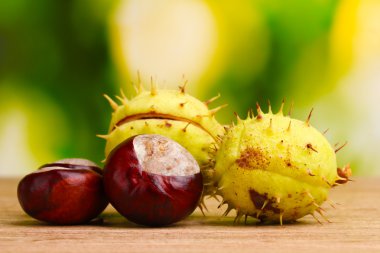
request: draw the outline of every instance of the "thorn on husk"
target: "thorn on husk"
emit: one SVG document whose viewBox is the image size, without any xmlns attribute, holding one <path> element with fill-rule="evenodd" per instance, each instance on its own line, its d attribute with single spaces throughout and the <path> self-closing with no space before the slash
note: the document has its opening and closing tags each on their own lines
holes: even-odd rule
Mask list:
<svg viewBox="0 0 380 253">
<path fill-rule="evenodd" d="M 267 100 L 268 106 L 268 114 L 272 114 L 272 110 L 270 100 L 269 99 Z"/>
<path fill-rule="evenodd" d="M 138 69 L 137 74 L 137 87 L 135 87 L 136 93 L 139 94 L 143 92 L 144 88 L 142 84 L 141 75 L 140 76 L 140 72 Z"/>
<path fill-rule="evenodd" d="M 252 108 L 251 107 L 248 111 L 248 116 L 246 116 L 250 119 L 254 118 L 254 113 Z"/>
<path fill-rule="evenodd" d="M 181 130 L 184 132 L 186 132 L 187 128 L 191 123 L 192 122 L 188 122 L 184 128 Z"/>
<path fill-rule="evenodd" d="M 289 124 L 287 130 L 289 133 L 291 129 L 291 125 L 292 121 L 290 119 Z"/>
<path fill-rule="evenodd" d="M 96 136 L 103 139 L 108 140 L 110 136 L 107 134 L 108 135 L 103 135 L 100 134 L 96 135 Z"/>
<path fill-rule="evenodd" d="M 106 98 L 110 105 L 113 110 L 115 111 L 119 106 L 115 101 L 106 94 L 104 94 L 102 95 Z"/>
<path fill-rule="evenodd" d="M 217 208 L 219 209 L 220 208 L 225 204 L 228 203 L 226 201 L 222 201 L 218 206 Z"/>
<path fill-rule="evenodd" d="M 294 103 L 292 100 L 291 103 L 288 113 L 288 116 L 291 117 L 293 110 Z"/>
<path fill-rule="evenodd" d="M 272 118 L 270 118 L 270 122 L 268 128 L 270 131 L 272 128 L 272 124 L 273 126 L 272 120 L 273 122 Z"/>
<path fill-rule="evenodd" d="M 225 107 L 229 105 L 227 104 L 223 104 L 225 105 L 222 105 L 210 110 L 209 113 L 209 114 L 213 116 L 214 115 L 220 110 Z"/>
<path fill-rule="evenodd" d="M 223 216 L 227 216 L 233 208 L 228 204 L 227 208 L 223 214 L 221 215 Z"/>
<path fill-rule="evenodd" d="M 305 146 L 309 149 L 310 149 L 315 152 L 318 153 L 318 151 L 313 147 L 311 143 L 309 143 Z"/>
<path fill-rule="evenodd" d="M 151 79 L 151 88 L 150 92 L 152 96 L 155 96 L 157 93 L 157 88 L 153 80 L 153 79 L 152 75 L 150 81 Z"/>
<path fill-rule="evenodd" d="M 185 94 L 186 91 L 185 91 L 188 81 L 189 80 L 184 80 L 184 81 L 183 85 L 179 86 L 179 89 L 181 94 Z"/>
<path fill-rule="evenodd" d="M 258 114 L 256 118 L 259 120 L 263 118 L 263 113 L 260 106 L 258 102 L 257 101 L 256 106 L 257 112 Z"/>
<path fill-rule="evenodd" d="M 242 122 L 241 121 L 241 119 L 237 113 L 238 112 L 234 112 L 234 114 L 236 118 L 238 123 Z"/>
<path fill-rule="evenodd" d="M 321 211 L 324 209 L 318 208 L 316 210 L 324 220 L 325 220 L 329 223 L 331 223 L 331 222 Z"/>
<path fill-rule="evenodd" d="M 122 97 L 124 100 L 128 101 L 128 99 L 125 94 L 122 88 L 120 88 L 120 93 Z"/>
<path fill-rule="evenodd" d="M 124 98 L 119 96 L 116 96 L 117 99 L 122 102 L 122 103 L 126 108 L 127 106 L 128 101 Z"/>
<path fill-rule="evenodd" d="M 283 110 L 285 102 L 285 98 L 284 97 L 281 103 L 280 108 L 277 114 L 279 115 L 283 115 Z"/>
<path fill-rule="evenodd" d="M 313 214 L 315 213 L 310 213 L 317 222 L 321 225 L 323 225 L 321 221 Z"/>
<path fill-rule="evenodd" d="M 312 113 L 314 109 L 313 107 L 310 112 L 306 121 L 305 122 L 307 126 L 310 126 L 310 121 L 312 114 Z"/>
<path fill-rule="evenodd" d="M 219 97 L 220 99 L 221 94 L 220 96 L 220 92 L 217 96 L 213 97 L 203 103 L 207 106 L 211 103 L 218 99 Z"/>
<path fill-rule="evenodd" d="M 335 148 L 335 153 L 337 153 L 338 152 L 348 144 L 347 140 L 345 143 L 336 149 Z"/>
<path fill-rule="evenodd" d="M 235 224 L 240 223 L 241 217 L 244 215 L 238 210 L 237 209 L 237 213 L 233 223 Z"/>
</svg>

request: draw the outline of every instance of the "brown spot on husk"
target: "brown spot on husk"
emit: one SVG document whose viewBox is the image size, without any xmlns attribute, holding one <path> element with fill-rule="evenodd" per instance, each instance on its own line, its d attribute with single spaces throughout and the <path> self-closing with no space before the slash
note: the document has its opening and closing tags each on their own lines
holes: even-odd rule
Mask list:
<svg viewBox="0 0 380 253">
<path fill-rule="evenodd" d="M 287 167 L 292 167 L 293 166 L 291 162 L 290 155 L 289 151 L 288 154 L 288 156 L 283 160 Z"/>
<path fill-rule="evenodd" d="M 240 156 L 236 161 L 239 167 L 246 169 L 252 170 L 253 169 L 265 169 L 270 163 L 270 162 L 265 153 L 264 153 L 259 149 L 249 147 L 242 152 Z"/>
<path fill-rule="evenodd" d="M 283 211 L 282 210 L 274 206 L 276 205 L 276 200 L 273 198 L 269 198 L 267 193 L 261 194 L 254 190 L 255 189 L 250 189 L 249 192 L 251 200 L 255 207 L 260 210 L 263 206 L 265 202 L 265 201 L 269 201 L 267 203 L 262 210 L 267 211 L 271 211 L 277 214 L 279 214 Z"/>
</svg>

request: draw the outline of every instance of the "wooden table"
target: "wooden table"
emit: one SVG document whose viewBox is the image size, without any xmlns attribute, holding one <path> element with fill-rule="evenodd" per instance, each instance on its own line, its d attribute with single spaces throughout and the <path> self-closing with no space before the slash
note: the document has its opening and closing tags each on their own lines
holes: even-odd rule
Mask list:
<svg viewBox="0 0 380 253">
<path fill-rule="evenodd" d="M 198 210 L 189 218 L 170 227 L 160 228 L 147 228 L 134 225 L 118 215 L 110 206 L 103 215 L 103 224 L 95 223 L 82 226 L 51 226 L 34 220 L 23 213 L 17 201 L 16 190 L 18 180 L 12 179 L 0 179 L 0 252 L 173 252 L 285 252 L 380 252 L 380 178 L 361 178 L 350 184 L 333 189 L 331 193 L 331 199 L 341 204 L 334 209 L 326 204 L 324 206 L 332 223 L 323 222 L 323 225 L 318 224 L 311 216 L 302 218 L 296 223 L 282 226 L 274 225 L 259 225 L 248 219 L 248 225 L 241 224 L 233 226 L 233 216 L 221 218 L 220 214 L 224 211 L 216 208 L 217 204 L 214 200 L 209 200 L 210 211 L 204 218 Z"/>
</svg>

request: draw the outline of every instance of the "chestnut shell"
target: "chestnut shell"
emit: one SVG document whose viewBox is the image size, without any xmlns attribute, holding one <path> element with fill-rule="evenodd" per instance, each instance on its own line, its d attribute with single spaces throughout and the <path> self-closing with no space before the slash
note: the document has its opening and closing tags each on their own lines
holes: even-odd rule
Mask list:
<svg viewBox="0 0 380 253">
<path fill-rule="evenodd" d="M 147 172 L 142 170 L 136 155 L 133 143 L 135 136 L 126 140 L 120 144 L 112 151 L 107 160 L 104 171 L 104 184 L 106 193 L 111 203 L 117 211 L 129 220 L 135 223 L 147 226 L 165 226 L 180 221 L 192 213 L 198 205 L 203 189 L 203 180 L 200 172 L 193 175 L 181 176 L 166 176 Z"/>
<path fill-rule="evenodd" d="M 64 225 L 84 224 L 98 216 L 106 207 L 108 203 L 104 190 L 101 172 L 99 169 L 79 167 L 73 165 L 41 172 L 26 175 L 20 182 L 18 186 L 17 193 L 20 205 L 27 214 L 36 219 L 50 223 Z M 51 165 L 41 167 L 41 169 L 51 166 L 60 165 L 58 164 L 49 164 Z"/>
</svg>

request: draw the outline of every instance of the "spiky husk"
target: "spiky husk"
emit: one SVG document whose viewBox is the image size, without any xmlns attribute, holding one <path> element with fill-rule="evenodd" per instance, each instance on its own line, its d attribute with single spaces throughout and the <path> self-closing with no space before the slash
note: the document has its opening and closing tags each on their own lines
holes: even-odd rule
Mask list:
<svg viewBox="0 0 380 253">
<path fill-rule="evenodd" d="M 156 89 L 153 85 L 150 91 L 146 91 L 139 86 L 136 96 L 129 100 L 123 93 L 117 97 L 121 103 L 120 105 L 109 97 L 105 96 L 113 109 L 112 117 L 108 134 L 98 136 L 106 140 L 105 156 L 107 157 L 112 150 L 124 140 L 132 136 L 140 134 L 159 134 L 170 138 L 179 143 L 191 153 L 200 165 L 204 179 L 205 185 L 209 185 L 212 178 L 212 162 L 210 162 L 214 155 L 217 144 L 218 136 L 224 134 L 224 128 L 215 120 L 215 113 L 224 106 L 209 110 L 208 104 L 216 99 L 202 102 L 186 93 L 184 85 L 178 90 L 166 90 Z M 209 192 L 209 187 L 205 187 L 205 195 Z"/>
<path fill-rule="evenodd" d="M 310 117 L 304 122 L 283 115 L 281 106 L 280 113 L 274 114 L 270 111 L 265 115 L 258 105 L 258 114 L 255 118 L 251 113 L 245 121 L 239 118 L 236 125 L 230 127 L 223 139 L 216 156 L 214 183 L 218 185 L 215 192 L 223 197 L 223 204 L 228 204 L 227 212 L 234 208 L 237 212 L 237 220 L 244 215 L 253 217 L 265 222 L 284 222 L 296 220 L 308 214 L 312 214 L 316 211 L 323 215 L 320 205 L 327 200 L 329 189 L 339 181 L 346 182 L 347 178 L 338 175 L 336 157 L 334 150 L 323 135 L 310 125 Z"/>
</svg>

